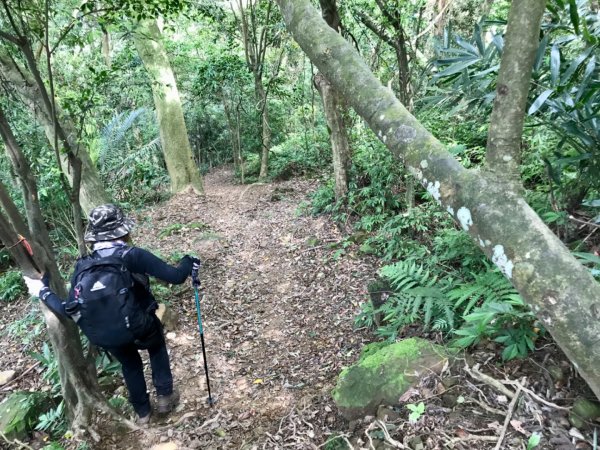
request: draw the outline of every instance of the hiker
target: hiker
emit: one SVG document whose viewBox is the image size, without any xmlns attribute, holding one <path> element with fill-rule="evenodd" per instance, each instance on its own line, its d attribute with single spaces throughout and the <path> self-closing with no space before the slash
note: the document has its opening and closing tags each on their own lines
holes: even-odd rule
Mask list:
<svg viewBox="0 0 600 450">
<path fill-rule="evenodd" d="M 177 267 L 171 266 L 147 250 L 132 246 L 130 235 L 134 222 L 125 216 L 120 208 L 110 203 L 94 208 L 90 213 L 85 239 L 91 245 L 92 253 L 78 260 L 72 278 L 68 301 L 64 302 L 50 290 L 48 276 L 38 280 L 25 277 L 30 294 L 39 297 L 54 313 L 74 319 L 92 343 L 105 349 L 121 363 L 123 375 L 129 394 L 129 399 L 138 417 L 137 423 L 143 425 L 149 422 L 152 410 L 144 376 L 142 361 L 138 349 L 146 349 L 149 354 L 153 382 L 157 396 L 157 411 L 160 415 L 170 413 L 179 401 L 179 392 L 173 388 L 173 380 L 162 326 L 155 314 L 157 304 L 150 289 L 148 276 L 152 276 L 169 283 L 182 284 L 194 269 L 198 269 L 200 261 L 188 255 L 184 256 Z M 116 286 L 117 290 L 109 291 L 121 280 L 128 280 L 129 287 Z M 101 291 L 114 293 L 108 299 Z"/>
</svg>

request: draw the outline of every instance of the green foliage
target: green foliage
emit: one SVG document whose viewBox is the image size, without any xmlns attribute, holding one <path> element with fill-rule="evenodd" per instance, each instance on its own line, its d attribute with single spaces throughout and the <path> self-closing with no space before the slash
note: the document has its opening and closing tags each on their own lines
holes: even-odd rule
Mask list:
<svg viewBox="0 0 600 450">
<path fill-rule="evenodd" d="M 349 447 L 342 435 L 332 434 L 327 440 L 324 446 L 324 450 L 347 450 Z"/>
<path fill-rule="evenodd" d="M 65 412 L 65 406 L 64 401 L 61 401 L 58 406 L 39 416 L 35 429 L 46 432 L 52 436 L 57 437 L 61 437 L 67 430 L 67 424 Z"/>
<path fill-rule="evenodd" d="M 541 440 L 541 436 L 539 433 L 535 432 L 529 437 L 527 444 L 527 446 L 526 450 L 532 450 L 539 445 Z"/>
<path fill-rule="evenodd" d="M 599 122 L 600 86 L 595 75 L 600 67 L 597 52 L 600 40 L 600 27 L 597 14 L 587 2 L 557 2 L 550 2 L 542 29 L 542 36 L 535 60 L 528 123 L 540 130 L 551 130 L 558 138 L 557 143 L 550 141 L 532 147 L 538 161 L 544 161 L 549 176 L 559 185 L 569 180 L 569 174 L 575 171 L 577 175 L 577 182 L 598 188 L 600 176 L 600 131 Z M 484 21 L 476 26 L 470 39 L 453 36 L 456 45 L 451 46 L 448 41 L 437 49 L 436 57 L 432 61 L 434 83 L 429 89 L 429 95 L 420 104 L 421 108 L 448 108 L 447 114 L 456 122 L 456 115 L 477 118 L 488 117 L 495 94 L 495 85 L 503 44 L 503 25 L 497 21 Z"/>
<path fill-rule="evenodd" d="M 376 334 L 393 342 L 405 326 L 418 322 L 422 322 L 425 328 L 431 328 L 435 330 L 448 330 L 454 327 L 454 315 L 453 306 L 447 297 L 446 292 L 449 286 L 439 280 L 438 276 L 424 266 L 413 261 L 407 260 L 383 267 L 380 271 L 381 276 L 390 282 L 393 289 L 393 294 L 377 311 L 366 309 L 357 317 L 356 324 L 368 323 L 372 320 L 370 316 L 374 313 L 381 313 L 383 317 L 383 325 L 376 330 Z"/>
<path fill-rule="evenodd" d="M 7 328 L 7 332 L 9 336 L 19 338 L 24 346 L 28 348 L 34 344 L 40 337 L 45 330 L 44 323 L 40 316 L 39 306 L 38 308 L 36 303 L 32 303 L 32 305 L 22 317 L 12 322 Z"/>
<path fill-rule="evenodd" d="M 534 350 L 539 330 L 535 325 L 536 323 L 532 313 L 524 304 L 520 297 L 515 296 L 512 300 L 502 302 L 487 302 L 479 308 L 464 317 L 465 324 L 462 328 L 454 332 L 457 337 L 455 345 L 459 347 L 467 347 L 478 343 L 484 338 L 491 339 L 503 345 L 502 359 L 508 360 L 518 357 L 525 357 L 529 352 Z"/>
<path fill-rule="evenodd" d="M 15 270 L 9 270 L 0 277 L 0 300 L 8 302 L 13 301 L 27 293 L 27 289 L 24 283 L 21 273 Z"/>
<path fill-rule="evenodd" d="M 361 131 L 354 136 L 355 146 L 350 173 L 349 190 L 345 199 L 335 202 L 334 187 L 333 180 L 329 180 L 325 185 L 314 193 L 311 200 L 313 214 L 325 213 L 332 214 L 333 219 L 340 222 L 345 222 L 353 217 L 359 219 L 355 226 L 358 230 L 374 231 L 381 227 L 388 219 L 400 211 L 403 205 L 398 194 L 400 190 L 400 185 L 404 172 L 400 164 L 382 144 L 375 140 L 371 133 Z"/>
<path fill-rule="evenodd" d="M 409 415 L 409 422 L 413 424 L 417 422 L 425 412 L 425 405 L 422 401 L 418 404 L 406 404 L 405 407 L 409 410 L 411 411 Z"/>
<path fill-rule="evenodd" d="M 50 391 L 53 396 L 59 396 L 61 388 L 60 381 L 60 377 L 58 369 L 58 360 L 54 355 L 48 344 L 44 341 L 41 352 L 31 352 L 30 355 L 35 359 L 41 363 L 44 369 L 42 379 L 49 384 L 51 388 Z"/>
<path fill-rule="evenodd" d="M 135 205 L 141 205 L 150 201 L 156 201 L 164 198 L 166 194 L 163 187 L 168 184 L 168 177 L 153 114 L 148 114 L 145 109 L 142 108 L 128 112 L 122 112 L 114 116 L 101 131 L 98 163 L 100 175 L 111 191 L 116 200 L 127 202 L 131 202 Z"/>
<path fill-rule="evenodd" d="M 57 442 L 55 442 L 53 441 L 43 447 L 42 446 L 42 450 L 65 450 L 65 449 L 62 445 Z"/>
<path fill-rule="evenodd" d="M 418 323 L 427 329 L 449 332 L 455 335 L 454 345 L 461 347 L 475 345 L 483 339 L 492 339 L 504 347 L 502 357 L 506 360 L 525 356 L 534 349 L 534 342 L 540 332 L 539 326 L 535 321 L 532 313 L 514 289 L 501 273 L 480 262 L 484 269 L 477 272 L 469 272 L 460 266 L 455 269 L 437 264 L 435 258 L 431 258 L 428 263 L 418 263 L 410 259 L 383 267 L 380 271 L 382 278 L 390 283 L 393 294 L 376 310 L 371 302 L 365 303 L 355 322 L 358 326 L 373 326 L 375 315 L 382 315 L 382 323 L 376 330 L 377 335 L 393 341 L 402 333 L 405 327 Z"/>
<path fill-rule="evenodd" d="M 295 133 L 287 136 L 286 140 L 280 144 L 272 147 L 270 155 L 269 170 L 270 177 L 275 180 L 286 180 L 295 177 L 308 176 L 316 174 L 323 170 L 323 166 L 324 162 L 329 162 L 330 158 L 330 153 L 328 149 L 329 142 L 325 130 L 321 127 L 313 131 L 310 142 L 307 142 L 307 138 L 305 134 Z"/>
<path fill-rule="evenodd" d="M 447 213 L 443 212 L 432 202 L 425 202 L 417 207 L 411 208 L 406 211 L 390 217 L 381 225 L 376 234 L 367 240 L 368 245 L 386 260 L 394 260 L 409 257 L 420 257 L 431 256 L 431 252 L 426 245 L 434 236 L 437 231 L 442 230 L 446 227 L 451 225 L 451 221 Z"/>
</svg>

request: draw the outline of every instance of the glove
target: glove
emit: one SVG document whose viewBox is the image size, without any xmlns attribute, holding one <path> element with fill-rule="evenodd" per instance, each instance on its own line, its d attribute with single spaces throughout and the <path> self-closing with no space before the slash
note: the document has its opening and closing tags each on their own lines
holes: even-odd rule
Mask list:
<svg viewBox="0 0 600 450">
<path fill-rule="evenodd" d="M 200 268 L 201 263 L 200 259 L 197 258 L 189 255 L 185 255 L 184 257 L 185 259 L 189 259 L 192 263 L 192 272 L 195 271 L 197 272 Z"/>
<path fill-rule="evenodd" d="M 43 279 L 35 279 L 25 276 L 23 276 L 26 285 L 31 296 L 39 297 L 40 291 L 46 287 L 48 286 L 44 283 Z"/>
</svg>

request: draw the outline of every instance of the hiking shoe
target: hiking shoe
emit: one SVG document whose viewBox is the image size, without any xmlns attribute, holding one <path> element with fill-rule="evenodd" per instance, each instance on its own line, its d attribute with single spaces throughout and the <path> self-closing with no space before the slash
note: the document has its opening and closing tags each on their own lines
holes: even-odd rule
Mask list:
<svg viewBox="0 0 600 450">
<path fill-rule="evenodd" d="M 179 402 L 179 398 L 180 396 L 178 390 L 174 389 L 170 395 L 157 395 L 157 410 L 159 414 L 167 414 L 171 412 Z"/>
<path fill-rule="evenodd" d="M 136 424 L 141 426 L 148 425 L 150 421 L 151 415 L 151 410 L 146 416 L 140 417 L 138 415 L 137 421 L 136 419 Z"/>
</svg>

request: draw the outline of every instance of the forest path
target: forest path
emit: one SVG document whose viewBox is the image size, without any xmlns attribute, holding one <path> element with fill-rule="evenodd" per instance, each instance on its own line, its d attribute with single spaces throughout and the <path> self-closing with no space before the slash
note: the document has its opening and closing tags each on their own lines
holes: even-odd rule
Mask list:
<svg viewBox="0 0 600 450">
<path fill-rule="evenodd" d="M 297 214 L 298 207 L 315 185 L 314 181 L 294 180 L 277 183 L 246 185 L 235 185 L 231 170 L 219 169 L 205 177 L 206 198 L 202 199 L 192 194 L 179 194 L 166 203 L 146 211 L 134 236 L 136 244 L 168 256 L 178 251 L 198 254 L 204 263 L 200 274 L 203 285 L 202 314 L 212 395 L 218 400 L 213 408 L 208 408 L 206 384 L 193 293 L 188 283 L 182 288 L 175 287 L 169 300 L 179 316 L 179 325 L 167 336 L 175 382 L 181 393 L 181 406 L 165 423 L 153 423 L 160 434 L 142 446 L 166 440 L 176 443 L 179 449 L 315 448 L 324 443 L 329 432 L 342 427 L 331 399 L 331 392 L 341 368 L 355 360 L 363 341 L 363 334 L 352 329 L 359 303 L 365 299 L 367 281 L 373 277 L 375 266 L 350 252 L 338 259 L 326 244 L 341 241 L 342 235 L 327 219 Z M 159 236 L 179 225 L 186 226 L 170 236 Z M 207 224 L 205 229 L 194 229 L 193 223 Z"/>
</svg>

